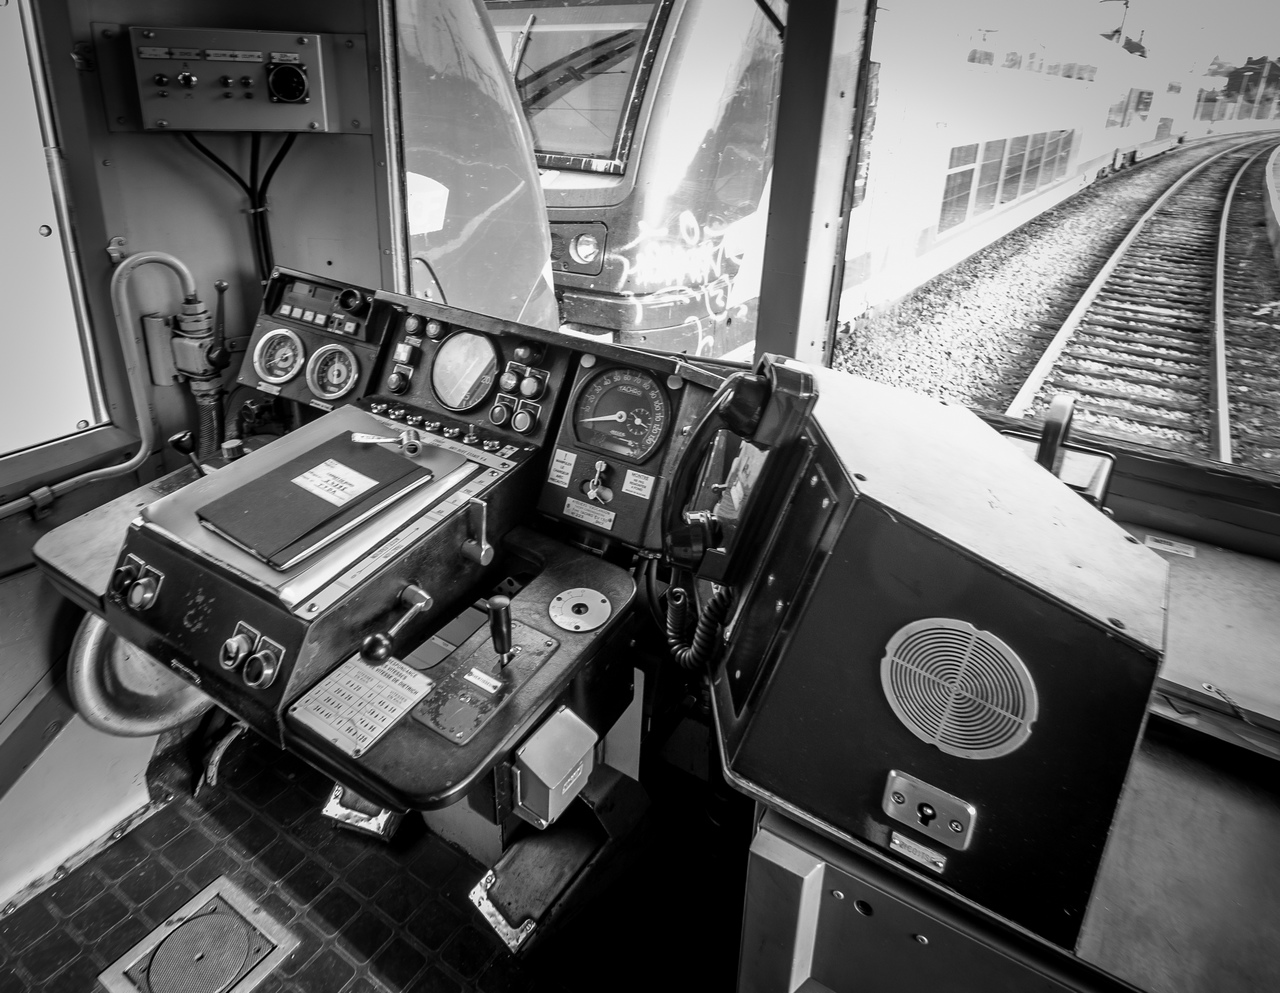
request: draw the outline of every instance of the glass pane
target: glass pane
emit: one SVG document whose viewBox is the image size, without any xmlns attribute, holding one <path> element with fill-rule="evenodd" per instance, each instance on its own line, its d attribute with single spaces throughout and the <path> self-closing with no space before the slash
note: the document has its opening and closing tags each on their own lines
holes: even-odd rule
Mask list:
<svg viewBox="0 0 1280 993">
<path fill-rule="evenodd" d="M 938 229 L 942 232 L 964 221 L 967 213 L 968 200 L 974 173 L 973 168 L 952 174 L 947 177 Z"/>
<path fill-rule="evenodd" d="M 546 207 L 524 124 L 508 72 L 482 11 L 460 2 L 455 8 L 433 4 L 396 4 L 404 185 L 413 293 L 461 308 L 551 329 L 559 327 L 558 309 L 545 264 L 551 252 Z"/>
<path fill-rule="evenodd" d="M 982 214 L 994 206 L 998 189 L 1005 144 L 1004 139 L 986 143 L 983 156 L 983 164 L 979 175 L 978 186 L 975 196 L 974 214 Z"/>
<path fill-rule="evenodd" d="M 951 150 L 948 168 L 953 169 L 962 166 L 971 165 L 977 160 L 978 148 L 977 144 L 956 147 Z"/>
<path fill-rule="evenodd" d="M 1044 132 L 1033 136 L 1027 155 L 1025 171 L 1021 187 L 1021 194 L 1025 195 L 1036 188 L 1038 181 L 1041 161 L 1043 157 L 1046 136 Z"/>
<path fill-rule="evenodd" d="M 1069 155 L 1071 150 L 1074 131 L 1067 131 L 1062 135 L 1059 150 L 1057 165 L 1055 172 L 1055 178 L 1062 178 L 1067 172 Z"/>
<path fill-rule="evenodd" d="M 1000 196 L 1000 203 L 1007 203 L 1017 198 L 1019 194 L 1020 179 L 1024 162 L 1028 136 L 1021 136 L 1011 140 L 1009 154 L 1004 173 L 1004 180 Z"/>
<path fill-rule="evenodd" d="M 503 56 L 516 65 L 515 82 L 539 152 L 606 158 L 613 157 L 630 102 L 633 79 L 650 20 L 656 9 L 657 3 L 572 4 L 567 6 L 517 5 L 492 2 L 487 5 Z"/>
</svg>

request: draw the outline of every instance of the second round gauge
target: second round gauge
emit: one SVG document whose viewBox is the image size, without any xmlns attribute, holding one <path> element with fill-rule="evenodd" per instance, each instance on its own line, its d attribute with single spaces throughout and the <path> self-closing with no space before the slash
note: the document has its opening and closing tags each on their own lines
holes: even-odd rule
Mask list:
<svg viewBox="0 0 1280 993">
<path fill-rule="evenodd" d="M 574 410 L 573 424 L 578 441 L 588 447 L 617 455 L 634 462 L 642 462 L 650 456 L 661 441 L 669 420 L 668 403 L 663 389 L 652 375 L 642 370 L 615 368 L 603 370 L 590 379 L 579 393 Z"/>
</svg>

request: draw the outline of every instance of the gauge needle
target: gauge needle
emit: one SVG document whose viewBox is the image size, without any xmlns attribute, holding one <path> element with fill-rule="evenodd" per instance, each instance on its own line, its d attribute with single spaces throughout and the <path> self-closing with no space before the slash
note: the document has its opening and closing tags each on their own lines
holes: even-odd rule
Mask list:
<svg viewBox="0 0 1280 993">
<path fill-rule="evenodd" d="M 581 423 L 588 423 L 606 421 L 622 422 L 626 419 L 626 415 L 625 411 L 619 411 L 614 414 L 582 419 Z"/>
</svg>

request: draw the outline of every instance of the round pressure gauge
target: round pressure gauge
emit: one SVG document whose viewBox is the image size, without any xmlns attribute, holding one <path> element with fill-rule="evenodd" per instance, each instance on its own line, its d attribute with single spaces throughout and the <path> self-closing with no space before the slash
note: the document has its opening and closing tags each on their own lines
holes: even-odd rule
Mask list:
<svg viewBox="0 0 1280 993">
<path fill-rule="evenodd" d="M 351 350 L 342 344 L 331 343 L 325 345 L 316 351 L 307 364 L 306 381 L 312 392 L 322 400 L 335 400 L 345 395 L 353 389 L 359 376 L 359 363 Z"/>
<path fill-rule="evenodd" d="M 578 441 L 586 447 L 622 457 L 632 462 L 643 462 L 652 454 L 662 440 L 670 418 L 666 394 L 655 378 L 645 370 L 621 368 L 604 369 L 587 381 L 579 393 L 574 407 L 573 424 Z"/>
<path fill-rule="evenodd" d="M 287 329 L 279 328 L 270 331 L 259 340 L 254 350 L 252 361 L 254 369 L 262 381 L 271 384 L 281 384 L 295 377 L 302 368 L 305 357 L 304 349 L 297 334 Z"/>
</svg>

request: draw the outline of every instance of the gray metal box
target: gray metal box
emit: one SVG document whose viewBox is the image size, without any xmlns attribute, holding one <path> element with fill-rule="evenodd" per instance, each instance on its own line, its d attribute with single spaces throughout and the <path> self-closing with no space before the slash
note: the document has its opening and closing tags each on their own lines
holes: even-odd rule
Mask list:
<svg viewBox="0 0 1280 993">
<path fill-rule="evenodd" d="M 547 827 L 559 817 L 588 780 L 594 765 L 594 747 L 598 739 L 596 732 L 566 706 L 560 706 L 517 751 L 514 771 L 516 804 L 516 812 L 523 818 L 541 829 Z"/>
</svg>

